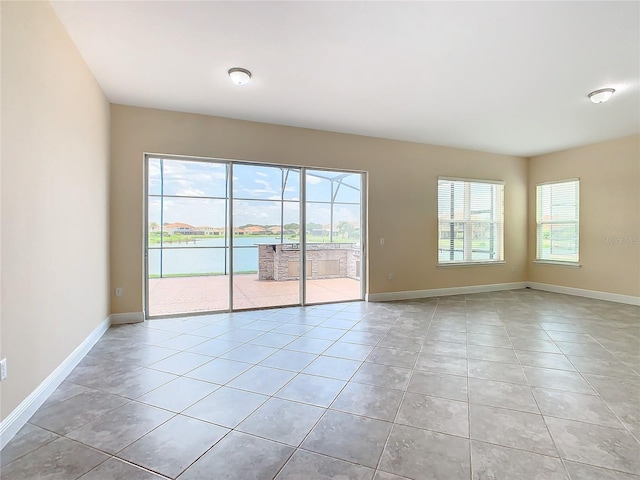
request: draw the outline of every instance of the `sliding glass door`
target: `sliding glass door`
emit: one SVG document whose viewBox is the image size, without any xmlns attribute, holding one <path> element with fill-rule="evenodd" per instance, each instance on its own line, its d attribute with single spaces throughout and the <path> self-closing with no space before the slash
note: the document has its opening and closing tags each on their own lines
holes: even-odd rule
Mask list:
<svg viewBox="0 0 640 480">
<path fill-rule="evenodd" d="M 363 249 L 361 239 L 363 211 L 362 206 L 363 174 L 337 171 L 306 169 L 305 175 L 306 211 L 306 223 L 307 229 L 305 247 L 307 262 L 306 303 L 319 303 L 361 299 L 363 295 L 361 285 Z"/>
<path fill-rule="evenodd" d="M 285 167 L 242 164 L 233 164 L 233 244 L 233 309 L 242 309 L 301 304 L 299 274 L 290 270 L 289 263 L 298 263 L 300 256 L 299 248 L 290 248 L 298 242 L 300 215 L 300 170 Z"/>
<path fill-rule="evenodd" d="M 277 165 L 263 165 L 227 161 L 147 156 L 146 293 L 146 312 L 149 317 L 363 299 L 363 243 L 361 239 L 364 222 L 363 194 L 364 174 Z"/>
<path fill-rule="evenodd" d="M 157 158 L 148 158 L 147 241 L 147 311 L 149 316 L 165 315 L 229 309 L 229 250 L 230 236 L 228 232 L 228 165 L 223 163 Z"/>
</svg>

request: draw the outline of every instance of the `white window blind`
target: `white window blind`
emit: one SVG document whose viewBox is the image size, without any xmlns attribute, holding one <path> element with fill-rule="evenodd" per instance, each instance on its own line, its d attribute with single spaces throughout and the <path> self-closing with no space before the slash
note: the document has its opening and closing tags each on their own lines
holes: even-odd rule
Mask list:
<svg viewBox="0 0 640 480">
<path fill-rule="evenodd" d="M 438 178 L 438 264 L 503 262 L 503 211 L 504 183 L 476 180 Z"/>
<path fill-rule="evenodd" d="M 542 261 L 577 263 L 579 259 L 579 179 L 560 182 L 537 184 L 537 260 Z"/>
</svg>

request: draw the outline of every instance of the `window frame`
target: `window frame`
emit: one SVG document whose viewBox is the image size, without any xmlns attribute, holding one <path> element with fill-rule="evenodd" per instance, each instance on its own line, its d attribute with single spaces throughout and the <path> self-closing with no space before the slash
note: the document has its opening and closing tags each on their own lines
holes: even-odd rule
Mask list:
<svg viewBox="0 0 640 480">
<path fill-rule="evenodd" d="M 534 263 L 556 265 L 575 267 L 580 267 L 580 178 L 570 178 L 566 179 L 536 183 L 536 236 L 535 259 Z M 554 225 L 566 224 L 574 224 L 576 235 L 574 239 L 576 252 L 575 256 L 575 260 L 569 260 L 554 258 L 544 258 L 542 255 L 543 251 L 541 247 L 541 237 L 545 225 Z M 553 219 L 545 220 L 541 219 L 543 195 L 540 194 L 543 187 L 551 187 L 555 185 L 569 184 L 574 182 L 576 186 L 575 197 L 575 202 L 572 206 L 575 210 L 575 218 L 571 220 L 567 219 Z M 553 202 L 549 207 L 553 208 Z"/>
<path fill-rule="evenodd" d="M 446 267 L 490 265 L 506 264 L 504 252 L 504 200 L 505 182 L 498 180 L 479 179 L 439 176 L 437 186 L 437 243 L 438 247 L 437 254 L 437 267 Z M 440 182 L 462 182 L 464 191 L 463 202 L 464 219 L 441 219 L 440 214 Z M 440 239 L 441 226 L 450 223 L 462 224 L 464 232 L 462 260 L 441 260 L 440 253 Z M 493 188 L 501 187 L 499 191 L 493 193 L 499 193 L 501 198 L 495 199 L 491 208 L 492 220 L 485 220 L 479 221 L 471 218 L 472 213 L 471 206 L 473 199 L 471 195 L 471 187 L 474 184 L 489 185 Z M 489 251 L 490 255 L 495 255 L 496 259 L 473 259 L 473 224 L 489 224 L 490 230 L 496 232 L 494 240 L 493 249 Z M 450 241 L 450 249 L 445 251 L 451 252 L 452 243 Z"/>
</svg>

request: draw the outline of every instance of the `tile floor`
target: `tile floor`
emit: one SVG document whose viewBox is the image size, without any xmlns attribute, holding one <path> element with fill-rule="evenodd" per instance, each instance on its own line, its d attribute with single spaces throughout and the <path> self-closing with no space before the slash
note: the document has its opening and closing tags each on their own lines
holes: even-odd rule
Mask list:
<svg viewBox="0 0 640 480">
<path fill-rule="evenodd" d="M 350 303 L 202 316 L 112 327 L 67 379 L 1 453 L 1 479 L 145 480 L 160 479 L 293 479 L 566 480 L 640 480 L 640 308 L 530 290 L 514 291 L 389 303 Z"/>
</svg>

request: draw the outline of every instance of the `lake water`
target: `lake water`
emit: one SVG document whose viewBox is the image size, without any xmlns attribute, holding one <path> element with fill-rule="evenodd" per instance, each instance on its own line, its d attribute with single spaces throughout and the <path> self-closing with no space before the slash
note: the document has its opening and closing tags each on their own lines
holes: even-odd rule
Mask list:
<svg viewBox="0 0 640 480">
<path fill-rule="evenodd" d="M 219 237 L 217 238 L 198 239 L 195 243 L 177 243 L 165 244 L 163 249 L 150 247 L 148 252 L 149 258 L 149 276 L 159 276 L 162 270 L 162 276 L 186 274 L 228 274 L 228 249 L 225 245 L 225 238 Z M 257 244 L 275 244 L 280 243 L 280 237 L 270 236 L 234 237 L 234 272 L 258 272 L 258 249 Z M 284 237 L 284 243 L 292 243 L 297 241 Z"/>
</svg>

